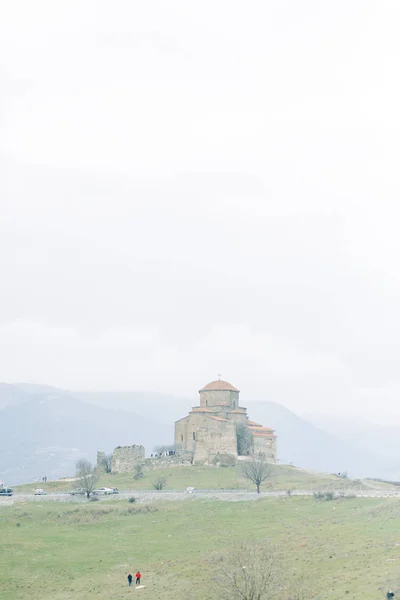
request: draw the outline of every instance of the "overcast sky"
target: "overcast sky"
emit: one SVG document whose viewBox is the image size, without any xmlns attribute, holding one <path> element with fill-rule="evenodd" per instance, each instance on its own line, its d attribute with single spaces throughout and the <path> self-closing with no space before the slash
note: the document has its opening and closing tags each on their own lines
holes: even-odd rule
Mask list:
<svg viewBox="0 0 400 600">
<path fill-rule="evenodd" d="M 360 414 L 378 422 L 400 422 L 400 77 L 399 1 L 233 0 L 107 1 L 0 1 L 0 381 L 46 383 L 73 389 L 157 390 L 191 397 L 219 372 L 241 390 L 242 400 L 275 400 L 297 412 Z"/>
</svg>

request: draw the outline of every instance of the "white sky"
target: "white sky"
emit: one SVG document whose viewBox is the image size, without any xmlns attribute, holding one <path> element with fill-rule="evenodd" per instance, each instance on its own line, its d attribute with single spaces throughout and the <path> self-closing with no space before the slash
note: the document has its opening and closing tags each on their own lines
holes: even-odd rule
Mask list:
<svg viewBox="0 0 400 600">
<path fill-rule="evenodd" d="M 360 414 L 381 422 L 400 422 L 400 235 L 400 153 L 399 2 L 359 0 L 329 2 L 288 0 L 171 2 L 2 0 L 0 28 L 0 380 L 39 382 L 80 389 L 147 389 L 192 396 L 219 371 L 242 390 L 242 399 L 275 400 L 298 412 Z"/>
</svg>

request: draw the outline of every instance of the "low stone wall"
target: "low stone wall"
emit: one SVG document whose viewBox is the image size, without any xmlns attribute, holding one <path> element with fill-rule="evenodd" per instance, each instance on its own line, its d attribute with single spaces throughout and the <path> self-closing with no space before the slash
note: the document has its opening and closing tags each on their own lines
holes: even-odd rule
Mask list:
<svg viewBox="0 0 400 600">
<path fill-rule="evenodd" d="M 193 457 L 193 453 L 189 452 L 184 452 L 186 453 L 181 453 L 170 456 L 158 456 L 150 458 L 145 459 L 144 463 L 145 469 L 156 469 L 168 467 L 172 467 L 187 466 L 192 464 Z"/>
</svg>

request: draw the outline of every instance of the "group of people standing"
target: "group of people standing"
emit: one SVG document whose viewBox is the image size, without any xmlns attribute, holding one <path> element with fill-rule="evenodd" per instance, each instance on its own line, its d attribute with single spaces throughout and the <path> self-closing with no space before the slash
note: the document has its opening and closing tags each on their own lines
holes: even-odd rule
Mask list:
<svg viewBox="0 0 400 600">
<path fill-rule="evenodd" d="M 141 574 L 139 570 L 136 573 L 135 577 L 136 581 L 136 585 L 140 585 L 141 578 Z M 127 577 L 128 581 L 128 585 L 130 586 L 132 585 L 133 577 L 131 573 L 129 573 Z"/>
</svg>

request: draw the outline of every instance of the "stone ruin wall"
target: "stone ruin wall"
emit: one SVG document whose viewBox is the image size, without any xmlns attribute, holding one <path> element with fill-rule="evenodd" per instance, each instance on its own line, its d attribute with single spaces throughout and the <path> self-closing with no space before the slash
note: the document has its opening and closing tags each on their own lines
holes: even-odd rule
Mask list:
<svg viewBox="0 0 400 600">
<path fill-rule="evenodd" d="M 145 459 L 144 463 L 145 469 L 155 469 L 167 467 L 178 467 L 191 465 L 193 461 L 193 452 L 178 452 L 174 455 L 170 456 L 155 456 Z"/>
<path fill-rule="evenodd" d="M 103 461 L 106 456 L 106 453 L 103 451 L 97 451 L 97 469 L 98 471 L 105 472 Z"/>
<path fill-rule="evenodd" d="M 124 446 L 115 448 L 112 457 L 111 473 L 133 473 L 135 464 L 139 462 L 143 462 L 145 458 L 145 448 L 140 445 L 134 445 L 130 446 Z"/>
</svg>

